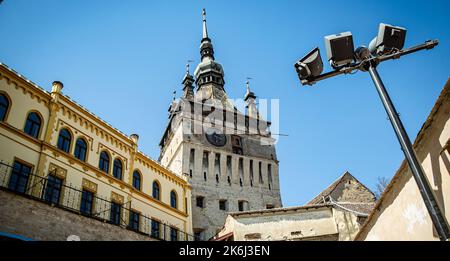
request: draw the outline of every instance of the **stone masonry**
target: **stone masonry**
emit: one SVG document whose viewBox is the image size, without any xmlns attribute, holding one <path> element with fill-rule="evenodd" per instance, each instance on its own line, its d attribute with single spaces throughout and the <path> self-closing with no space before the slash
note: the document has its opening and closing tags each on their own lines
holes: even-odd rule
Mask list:
<svg viewBox="0 0 450 261">
<path fill-rule="evenodd" d="M 106 223 L 55 207 L 49 205 L 36 200 L 32 199 L 0 189 L 0 229 L 3 232 L 22 236 L 33 240 L 48 241 L 63 241 L 67 240 L 69 236 L 77 236 L 82 241 L 145 241 L 155 240 L 147 236 L 116 226 Z"/>
</svg>

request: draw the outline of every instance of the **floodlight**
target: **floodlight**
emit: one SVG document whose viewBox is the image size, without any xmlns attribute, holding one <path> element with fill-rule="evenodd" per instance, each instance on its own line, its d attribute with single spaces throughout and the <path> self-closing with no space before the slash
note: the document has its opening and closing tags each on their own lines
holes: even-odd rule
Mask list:
<svg viewBox="0 0 450 261">
<path fill-rule="evenodd" d="M 323 63 L 321 57 L 319 48 L 315 48 L 305 56 L 297 62 L 294 66 L 301 81 L 302 80 L 306 80 L 306 79 L 318 76 L 322 73 L 323 69 Z"/>
<path fill-rule="evenodd" d="M 406 36 L 406 29 L 401 27 L 394 26 L 382 23 L 380 23 L 379 28 L 378 35 L 370 42 L 369 47 L 370 52 L 374 55 L 380 55 L 392 53 L 399 51 L 403 48 Z"/>
<path fill-rule="evenodd" d="M 327 55 L 328 60 L 333 68 L 337 68 L 344 65 L 350 64 L 354 59 L 354 49 L 353 40 L 351 32 L 343 32 L 343 33 L 331 35 L 325 37 L 325 44 Z"/>
</svg>

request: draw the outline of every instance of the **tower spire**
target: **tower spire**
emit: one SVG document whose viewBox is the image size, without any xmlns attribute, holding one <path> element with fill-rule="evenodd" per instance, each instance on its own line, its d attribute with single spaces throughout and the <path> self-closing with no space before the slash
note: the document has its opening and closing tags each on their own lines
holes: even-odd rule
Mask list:
<svg viewBox="0 0 450 261">
<path fill-rule="evenodd" d="M 182 82 L 183 86 L 184 84 L 183 91 L 183 95 L 182 97 L 187 99 L 191 99 L 194 97 L 194 93 L 193 88 L 194 90 L 193 84 L 195 81 L 192 75 L 190 75 L 190 62 L 194 62 L 192 60 L 188 60 L 187 64 L 186 65 L 186 72 Z"/>
<path fill-rule="evenodd" d="M 213 46 L 211 40 L 208 36 L 206 21 L 206 10 L 204 9 L 202 10 L 203 28 L 203 32 L 200 49 L 201 58 L 202 62 L 206 57 L 208 57 L 213 60 L 214 60 L 214 53 Z"/>
<path fill-rule="evenodd" d="M 203 39 L 207 39 L 208 37 L 207 27 L 206 22 L 206 11 L 203 7 L 202 13 L 203 21 Z"/>
</svg>

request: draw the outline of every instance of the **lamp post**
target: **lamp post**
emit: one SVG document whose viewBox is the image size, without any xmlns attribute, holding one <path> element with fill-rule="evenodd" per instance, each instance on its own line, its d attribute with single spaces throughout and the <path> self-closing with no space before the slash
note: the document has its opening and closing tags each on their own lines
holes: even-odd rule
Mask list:
<svg viewBox="0 0 450 261">
<path fill-rule="evenodd" d="M 418 51 L 431 49 L 438 45 L 438 40 L 427 41 L 423 44 L 419 45 L 403 50 L 406 33 L 406 29 L 385 24 L 380 24 L 378 35 L 372 41 L 368 48 L 363 46 L 353 50 L 353 39 L 350 32 L 333 35 L 325 37 L 325 42 L 328 60 L 335 71 L 333 71 L 322 74 L 323 66 L 318 47 L 316 48 L 294 65 L 302 85 L 311 85 L 319 81 L 342 74 L 347 74 L 357 70 L 369 73 L 372 79 L 392 125 L 418 187 L 434 226 L 441 240 L 446 240 L 450 239 L 450 234 L 448 225 L 437 203 L 427 179 L 414 151 L 410 140 L 376 68 L 380 63 L 388 60 L 397 59 L 404 55 L 410 54 Z"/>
</svg>

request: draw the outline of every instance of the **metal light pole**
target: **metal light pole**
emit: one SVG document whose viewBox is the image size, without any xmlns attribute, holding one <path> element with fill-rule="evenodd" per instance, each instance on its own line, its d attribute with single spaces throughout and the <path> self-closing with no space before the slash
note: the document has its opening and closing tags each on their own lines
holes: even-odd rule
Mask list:
<svg viewBox="0 0 450 261">
<path fill-rule="evenodd" d="M 421 165 L 418 160 L 408 136 L 395 108 L 376 69 L 376 65 L 372 63 L 369 67 L 368 70 L 371 76 L 381 100 L 388 115 L 391 123 L 408 163 L 419 189 L 421 195 L 435 227 L 441 240 L 446 240 L 450 239 L 450 235 L 448 227 L 444 218 L 437 204 L 437 203 Z"/>
<path fill-rule="evenodd" d="M 429 183 L 420 163 L 417 158 L 409 138 L 395 108 L 379 75 L 376 68 L 378 64 L 385 61 L 399 58 L 404 55 L 410 54 L 418 51 L 431 49 L 438 45 L 438 40 L 434 40 L 403 50 L 397 50 L 391 53 L 376 56 L 372 56 L 366 47 L 359 47 L 355 52 L 358 61 L 337 68 L 333 71 L 321 74 L 322 69 L 322 64 L 320 54 L 312 52 L 295 65 L 296 70 L 303 85 L 311 85 L 319 81 L 342 74 L 347 74 L 357 70 L 369 72 L 376 87 L 378 93 L 392 125 L 418 187 L 434 226 L 439 235 L 440 240 L 450 240 L 450 231 L 447 223 L 437 203 Z M 302 69 L 307 68 L 307 70 Z"/>
</svg>

